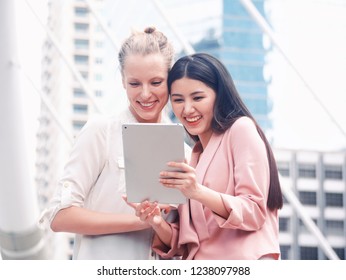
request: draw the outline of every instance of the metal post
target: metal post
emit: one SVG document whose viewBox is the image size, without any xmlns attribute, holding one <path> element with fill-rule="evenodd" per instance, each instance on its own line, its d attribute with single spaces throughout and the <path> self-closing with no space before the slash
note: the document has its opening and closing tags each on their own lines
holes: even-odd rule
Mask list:
<svg viewBox="0 0 346 280">
<path fill-rule="evenodd" d="M 17 54 L 14 0 L 4 0 L 0 2 L 0 43 L 0 118 L 0 240 L 1 254 L 3 259 L 46 259 L 48 255 L 45 249 L 45 241 L 43 235 L 37 224 L 39 212 L 35 188 L 33 186 L 30 174 L 25 141 L 25 136 L 24 118 L 22 108 L 22 96 L 19 84 L 19 74 L 16 66 Z"/>
</svg>

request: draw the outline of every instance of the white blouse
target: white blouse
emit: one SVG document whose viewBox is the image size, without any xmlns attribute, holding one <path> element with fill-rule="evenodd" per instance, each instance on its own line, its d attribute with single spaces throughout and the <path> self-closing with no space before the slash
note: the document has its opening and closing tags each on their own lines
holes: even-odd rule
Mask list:
<svg viewBox="0 0 346 280">
<path fill-rule="evenodd" d="M 133 209 L 124 202 L 122 195 L 126 193 L 125 185 L 122 138 L 122 124 L 138 122 L 128 109 L 116 117 L 108 118 L 99 116 L 88 121 L 77 138 L 56 191 L 50 204 L 43 214 L 40 223 L 46 221 L 50 224 L 57 212 L 62 209 L 72 206 L 84 207 L 91 210 L 114 213 L 134 213 Z M 151 244 L 152 240 L 152 229 L 138 231 L 94 236 L 76 234 L 73 255 L 73 259 L 148 259 L 152 258 Z M 161 122 L 171 122 L 167 116 Z"/>
</svg>

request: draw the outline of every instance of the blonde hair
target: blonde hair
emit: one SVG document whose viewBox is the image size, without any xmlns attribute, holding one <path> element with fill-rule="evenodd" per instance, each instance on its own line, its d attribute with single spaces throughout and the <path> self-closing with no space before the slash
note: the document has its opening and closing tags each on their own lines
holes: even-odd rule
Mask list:
<svg viewBox="0 0 346 280">
<path fill-rule="evenodd" d="M 174 55 L 174 49 L 172 44 L 170 43 L 165 35 L 154 27 L 146 27 L 143 32 L 133 32 L 123 43 L 119 52 L 118 57 L 119 62 L 120 66 L 121 74 L 123 74 L 124 67 L 126 59 L 129 55 L 141 55 L 158 54 L 156 53 L 162 54 L 165 60 L 167 67 L 168 72 L 172 66 Z"/>
</svg>

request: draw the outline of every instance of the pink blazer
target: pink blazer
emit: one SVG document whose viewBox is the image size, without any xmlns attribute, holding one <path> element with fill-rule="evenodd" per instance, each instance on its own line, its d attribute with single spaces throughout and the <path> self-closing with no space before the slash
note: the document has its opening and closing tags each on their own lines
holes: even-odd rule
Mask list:
<svg viewBox="0 0 346 280">
<path fill-rule="evenodd" d="M 193 150 L 190 165 L 195 167 L 198 182 L 220 193 L 223 202 L 229 213 L 227 219 L 219 216 L 198 202 L 191 200 L 178 208 L 180 221 L 171 224 L 173 235 L 170 248 L 166 247 L 155 235 L 153 243 L 153 249 L 164 258 L 170 258 L 174 256 L 180 256 L 184 259 L 202 259 L 206 260 L 221 259 L 248 260 L 258 259 L 266 255 L 278 260 L 280 253 L 278 235 L 278 211 L 269 211 L 266 205 L 269 186 L 269 169 L 265 146 L 256 129 L 252 120 L 246 117 L 241 117 L 222 135 L 213 134 L 202 155 L 202 146 L 198 142 Z"/>
</svg>

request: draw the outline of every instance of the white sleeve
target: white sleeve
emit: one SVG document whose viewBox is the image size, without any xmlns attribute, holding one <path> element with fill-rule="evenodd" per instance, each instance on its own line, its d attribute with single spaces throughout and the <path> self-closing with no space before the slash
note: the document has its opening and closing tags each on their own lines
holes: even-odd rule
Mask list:
<svg viewBox="0 0 346 280">
<path fill-rule="evenodd" d="M 107 141 L 108 135 L 108 121 L 104 118 L 98 117 L 92 119 L 87 122 L 79 134 L 73 147 L 69 158 L 64 168 L 63 174 L 60 180 L 59 180 L 57 188 L 48 208 L 43 212 L 39 221 L 41 224 L 45 222 L 51 223 L 57 212 L 62 209 L 72 206 L 76 206 L 83 207 L 85 199 L 87 198 L 92 188 L 95 184 L 108 158 L 108 145 Z"/>
</svg>

